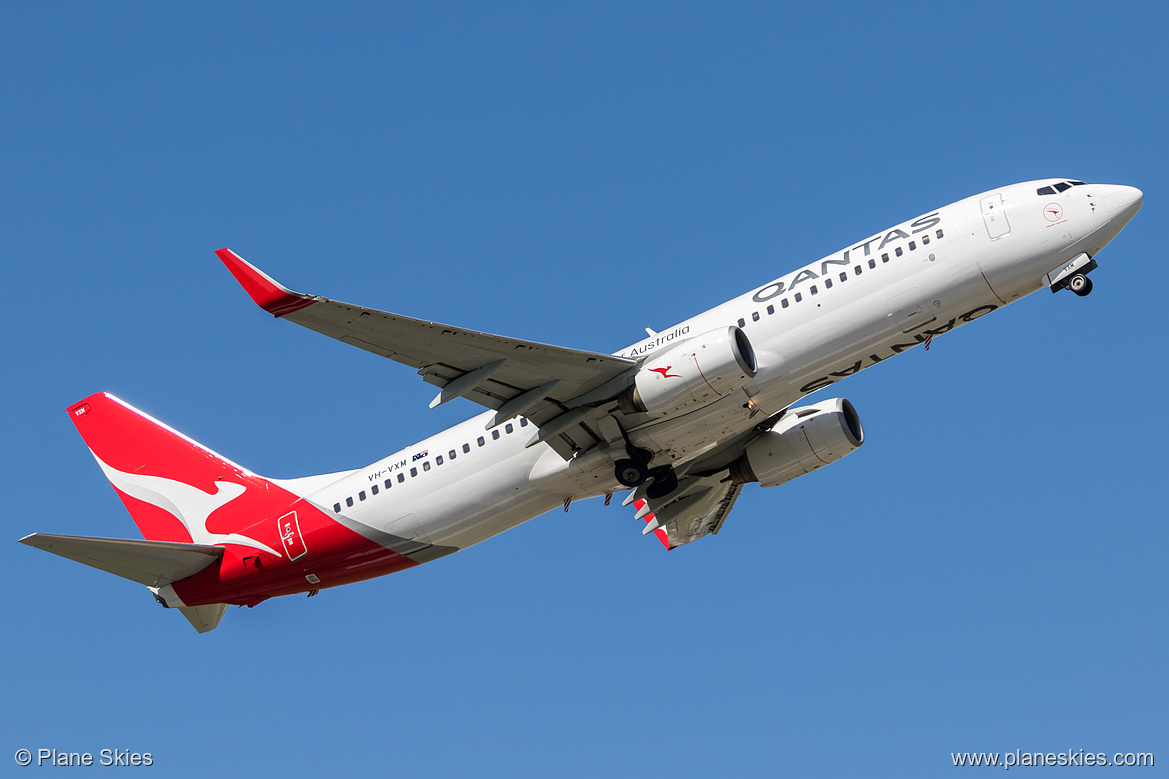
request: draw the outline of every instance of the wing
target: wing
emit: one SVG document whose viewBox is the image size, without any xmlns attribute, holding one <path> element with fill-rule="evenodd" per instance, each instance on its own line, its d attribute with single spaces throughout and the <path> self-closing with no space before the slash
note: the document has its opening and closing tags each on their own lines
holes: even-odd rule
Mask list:
<svg viewBox="0 0 1169 779">
<path fill-rule="evenodd" d="M 604 413 L 590 407 L 617 395 L 628 380 L 624 375 L 636 364 L 635 360 L 498 336 L 352 305 L 290 291 L 228 249 L 222 249 L 215 253 L 258 305 L 274 315 L 416 369 L 424 380 L 443 389 L 431 403 L 431 408 L 461 396 L 497 412 L 487 425 L 489 429 L 521 414 L 533 422 L 539 430 L 528 445 L 546 441 L 565 459 L 601 440 L 592 423 Z"/>
<path fill-rule="evenodd" d="M 720 476 L 686 477 L 681 480 L 677 489 L 664 498 L 658 499 L 647 498 L 643 487 L 635 491 L 626 499 L 626 504 L 632 503 L 637 510 L 636 518 L 644 518 L 647 524 L 642 534 L 654 533 L 668 550 L 696 540 L 708 534 L 717 534 L 742 490 L 742 485 L 732 483 L 724 471 Z"/>
</svg>

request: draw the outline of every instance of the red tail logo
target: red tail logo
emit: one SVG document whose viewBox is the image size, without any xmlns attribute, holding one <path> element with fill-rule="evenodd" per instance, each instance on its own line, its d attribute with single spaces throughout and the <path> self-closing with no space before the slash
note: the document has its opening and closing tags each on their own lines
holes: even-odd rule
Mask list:
<svg viewBox="0 0 1169 779">
<path fill-rule="evenodd" d="M 670 374 L 669 372 L 672 368 L 672 366 L 667 366 L 664 368 L 652 368 L 648 370 L 659 373 L 663 378 L 681 378 L 681 376 L 676 374 Z"/>
<path fill-rule="evenodd" d="M 258 522 L 295 503 L 298 497 L 222 457 L 107 393 L 97 393 L 70 408 L 70 415 L 99 464 L 125 504 L 145 539 L 203 544 L 236 544 L 268 552 L 279 558 L 283 526 L 278 533 Z M 303 539 L 284 546 L 287 551 L 294 554 L 304 549 Z"/>
</svg>

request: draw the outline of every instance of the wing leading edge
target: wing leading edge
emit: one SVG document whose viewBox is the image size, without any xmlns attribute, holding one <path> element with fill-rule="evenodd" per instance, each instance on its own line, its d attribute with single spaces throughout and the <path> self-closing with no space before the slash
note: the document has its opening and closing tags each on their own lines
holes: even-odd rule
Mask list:
<svg viewBox="0 0 1169 779">
<path fill-rule="evenodd" d="M 439 405 L 461 396 L 497 412 L 489 424 L 490 428 L 522 414 L 541 430 L 529 444 L 546 441 L 564 458 L 588 448 L 599 441 L 585 406 L 607 398 L 606 385 L 614 382 L 613 396 L 622 388 L 621 378 L 636 364 L 635 360 L 489 334 L 348 304 L 289 290 L 227 248 L 215 252 L 256 304 L 273 315 L 415 369 L 424 380 L 443 389 L 430 405 Z"/>
</svg>

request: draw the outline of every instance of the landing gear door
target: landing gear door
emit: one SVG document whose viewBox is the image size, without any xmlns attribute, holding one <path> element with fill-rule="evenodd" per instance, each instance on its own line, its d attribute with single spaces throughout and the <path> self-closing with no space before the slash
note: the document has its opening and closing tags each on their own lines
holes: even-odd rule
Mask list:
<svg viewBox="0 0 1169 779">
<path fill-rule="evenodd" d="M 1011 230 L 1004 207 L 1001 193 L 995 193 L 980 199 L 981 210 L 990 240 L 997 240 L 1009 234 Z"/>
</svg>

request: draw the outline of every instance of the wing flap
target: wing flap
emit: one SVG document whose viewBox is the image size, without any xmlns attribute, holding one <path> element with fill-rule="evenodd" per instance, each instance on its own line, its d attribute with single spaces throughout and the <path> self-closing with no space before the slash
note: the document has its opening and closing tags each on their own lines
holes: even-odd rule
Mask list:
<svg viewBox="0 0 1169 779">
<path fill-rule="evenodd" d="M 717 534 L 728 516 L 742 489 L 742 485 L 714 477 L 690 477 L 682 480 L 674 492 L 662 499 L 635 498 L 631 503 L 637 511 L 637 517 L 644 519 L 646 524 L 645 534 L 653 532 L 668 550 L 692 542 L 709 534 Z"/>
</svg>

